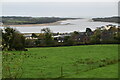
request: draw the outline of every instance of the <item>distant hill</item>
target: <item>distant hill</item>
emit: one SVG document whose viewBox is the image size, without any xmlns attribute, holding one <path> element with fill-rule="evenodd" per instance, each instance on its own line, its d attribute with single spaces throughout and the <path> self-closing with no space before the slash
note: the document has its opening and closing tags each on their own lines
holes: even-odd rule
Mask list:
<svg viewBox="0 0 120 80">
<path fill-rule="evenodd" d="M 4 16 L 0 17 L 1 19 L 2 17 L 2 23 L 5 25 L 13 25 L 26 24 L 37 24 L 50 23 L 62 20 L 73 19 L 77 19 L 75 18 L 66 18 L 52 17 L 23 17 L 9 16 Z"/>
<path fill-rule="evenodd" d="M 93 21 L 98 21 L 105 22 L 109 22 L 120 23 L 120 16 L 118 17 L 111 17 L 99 18 L 92 18 Z"/>
</svg>

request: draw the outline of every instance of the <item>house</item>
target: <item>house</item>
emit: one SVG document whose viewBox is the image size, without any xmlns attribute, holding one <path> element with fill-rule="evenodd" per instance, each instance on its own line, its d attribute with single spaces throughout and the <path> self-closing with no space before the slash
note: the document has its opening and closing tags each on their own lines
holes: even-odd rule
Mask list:
<svg viewBox="0 0 120 80">
<path fill-rule="evenodd" d="M 32 34 L 24 34 L 23 37 L 24 35 L 25 39 L 39 39 L 37 38 L 32 37 Z"/>
<path fill-rule="evenodd" d="M 111 28 L 112 27 L 116 27 L 116 25 L 109 24 L 103 27 L 107 30 Z"/>
<path fill-rule="evenodd" d="M 32 34 L 27 34 L 23 35 L 25 38 L 26 39 L 32 39 Z"/>
<path fill-rule="evenodd" d="M 60 43 L 60 42 L 64 42 L 64 38 L 67 36 L 72 36 L 69 34 L 61 34 L 63 35 L 58 35 L 52 36 L 54 39 L 55 40 Z"/>
<path fill-rule="evenodd" d="M 80 32 L 79 36 L 78 37 L 78 41 L 81 42 L 85 42 L 85 43 L 90 41 L 90 38 L 93 34 L 93 32 Z"/>
</svg>

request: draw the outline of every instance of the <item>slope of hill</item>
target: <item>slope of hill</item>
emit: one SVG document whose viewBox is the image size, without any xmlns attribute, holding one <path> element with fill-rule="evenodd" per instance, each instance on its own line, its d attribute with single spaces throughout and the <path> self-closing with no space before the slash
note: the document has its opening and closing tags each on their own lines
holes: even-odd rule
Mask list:
<svg viewBox="0 0 120 80">
<path fill-rule="evenodd" d="M 107 17 L 103 18 L 92 18 L 93 21 L 98 21 L 105 22 L 109 22 L 120 23 L 120 17 Z"/>
<path fill-rule="evenodd" d="M 21 78 L 62 78 L 60 77 L 65 78 L 117 78 L 118 76 L 118 45 L 85 45 L 83 46 L 79 46 L 61 47 L 55 47 L 37 48 L 28 48 L 28 51 L 7 51 L 3 52 L 3 65 L 6 65 L 6 63 L 4 63 L 5 57 L 4 53 L 9 53 L 8 62 L 12 61 L 14 63 L 9 63 L 12 65 L 11 67 L 11 71 L 13 70 L 14 73 L 17 73 L 17 71 L 12 69 L 12 67 L 13 65 L 13 68 L 19 65 L 22 65 L 23 71 Z M 7 72 L 3 68 L 3 76 L 5 76 Z M 15 69 L 17 69 L 16 67 Z"/>
</svg>

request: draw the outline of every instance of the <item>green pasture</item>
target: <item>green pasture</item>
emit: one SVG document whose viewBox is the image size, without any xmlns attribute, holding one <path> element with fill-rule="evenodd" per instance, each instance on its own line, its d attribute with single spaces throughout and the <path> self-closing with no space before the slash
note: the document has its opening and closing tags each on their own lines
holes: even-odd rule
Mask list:
<svg viewBox="0 0 120 80">
<path fill-rule="evenodd" d="M 4 51 L 3 54 L 3 77 L 10 77 L 9 73 L 10 74 L 13 76 L 11 77 L 15 76 L 18 78 L 117 78 L 118 76 L 118 45 L 117 45 L 111 44 L 113 45 L 86 45 L 61 47 L 53 47 L 35 48 L 28 48 L 28 51 Z M 12 72 L 8 73 L 10 72 L 6 72 L 10 70 Z M 20 67 L 20 69 L 17 69 L 17 67 Z M 9 69 L 8 67 L 9 65 Z"/>
</svg>

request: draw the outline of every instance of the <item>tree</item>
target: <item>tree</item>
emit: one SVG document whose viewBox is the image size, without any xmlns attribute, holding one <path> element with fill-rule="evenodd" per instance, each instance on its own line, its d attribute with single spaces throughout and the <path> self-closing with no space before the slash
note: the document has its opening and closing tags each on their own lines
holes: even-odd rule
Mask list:
<svg viewBox="0 0 120 80">
<path fill-rule="evenodd" d="M 44 33 L 48 33 L 51 34 L 52 33 L 50 29 L 48 28 L 44 28 L 40 30 L 44 32 Z"/>
<path fill-rule="evenodd" d="M 96 29 L 94 32 L 94 33 L 91 37 L 91 43 L 100 43 L 101 37 L 101 30 L 100 29 Z"/>
<path fill-rule="evenodd" d="M 52 36 L 52 33 L 50 29 L 48 28 L 42 28 L 44 29 L 40 30 L 44 32 L 44 42 L 46 45 L 47 46 L 52 46 L 54 43 Z"/>
<path fill-rule="evenodd" d="M 14 36 L 13 41 L 11 47 L 12 45 L 12 49 L 19 50 L 24 50 L 25 49 L 24 45 L 25 47 L 25 39 L 22 34 L 16 33 L 12 36 Z"/>
<path fill-rule="evenodd" d="M 65 36 L 64 39 L 64 44 L 67 45 L 73 45 L 74 43 L 74 42 L 71 36 Z"/>
<path fill-rule="evenodd" d="M 2 29 L 0 29 L 0 49 L 1 51 L 2 41 Z"/>
<path fill-rule="evenodd" d="M 37 38 L 37 35 L 34 33 L 33 32 L 31 37 L 33 38 Z"/>
<path fill-rule="evenodd" d="M 18 31 L 12 28 L 8 27 L 7 27 L 3 29 L 2 34 L 2 49 L 5 50 L 25 50 L 25 46 L 24 48 L 25 44 L 24 46 L 25 42 L 25 39 L 22 34 Z"/>
<path fill-rule="evenodd" d="M 79 32 L 75 31 L 74 30 L 73 34 L 78 35 L 79 35 Z"/>
<path fill-rule="evenodd" d="M 79 32 L 75 31 L 74 31 L 71 36 L 71 40 L 74 42 L 78 42 L 79 40 L 79 34 L 80 36 Z"/>
<path fill-rule="evenodd" d="M 118 41 L 119 44 L 120 42 L 120 28 L 118 28 L 118 30 L 116 34 L 114 35 L 114 39 Z"/>
<path fill-rule="evenodd" d="M 91 32 L 93 31 L 89 28 L 86 28 L 86 32 Z"/>
<path fill-rule="evenodd" d="M 91 29 L 90 28 L 86 28 L 86 36 L 91 36 L 93 33 Z"/>
</svg>

